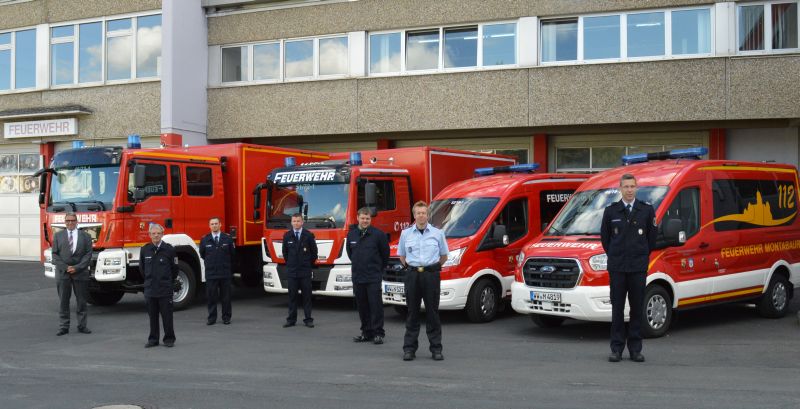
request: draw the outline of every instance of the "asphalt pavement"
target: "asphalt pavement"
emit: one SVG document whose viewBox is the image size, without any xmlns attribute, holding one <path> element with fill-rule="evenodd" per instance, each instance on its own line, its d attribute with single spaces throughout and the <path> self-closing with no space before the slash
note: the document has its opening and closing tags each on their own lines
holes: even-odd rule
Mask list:
<svg viewBox="0 0 800 409">
<path fill-rule="evenodd" d="M 260 288 L 234 289 L 232 324 L 207 326 L 204 296 L 187 310 L 175 312 L 176 346 L 144 349 L 149 325 L 142 295 L 125 295 L 119 304 L 109 307 L 89 307 L 89 335 L 76 333 L 73 305 L 73 327 L 68 335 L 56 338 L 58 301 L 54 282 L 44 277 L 39 263 L 0 262 L 0 408 L 90 408 L 121 403 L 151 408 L 644 408 L 800 408 L 800 327 L 797 319 L 800 297 L 793 299 L 789 316 L 779 319 L 759 318 L 752 305 L 738 304 L 712 307 L 680 313 L 668 336 L 644 341 L 645 364 L 625 360 L 616 364 L 607 362 L 609 324 L 569 321 L 559 328 L 541 329 L 509 309 L 491 324 L 472 324 L 462 312 L 442 312 L 444 361 L 434 362 L 427 351 L 427 338 L 422 330 L 416 361 L 401 361 L 404 323 L 391 307 L 386 307 L 386 344 L 355 344 L 350 339 L 359 333 L 358 318 L 351 299 L 314 298 L 315 328 L 282 328 L 286 312 L 286 296 L 266 294 Z"/>
</svg>

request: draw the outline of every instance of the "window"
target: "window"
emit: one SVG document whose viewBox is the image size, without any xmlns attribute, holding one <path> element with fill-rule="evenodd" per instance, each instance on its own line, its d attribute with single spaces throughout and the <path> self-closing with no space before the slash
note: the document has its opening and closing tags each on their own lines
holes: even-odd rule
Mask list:
<svg viewBox="0 0 800 409">
<path fill-rule="evenodd" d="M 212 172 L 211 168 L 201 167 L 186 167 L 186 178 L 187 194 L 190 196 L 213 196 Z"/>
<path fill-rule="evenodd" d="M 13 32 L 0 33 L 0 91 L 19 89 L 32 88 L 36 86 L 36 31 L 32 29 Z"/>
<path fill-rule="evenodd" d="M 714 220 L 714 227 L 716 231 L 722 231 L 739 230 L 788 225 L 794 221 L 797 212 L 796 187 L 792 181 L 768 180 L 718 179 L 712 182 Z"/>
<path fill-rule="evenodd" d="M 230 47 L 222 49 L 222 82 L 230 82 L 247 81 L 247 47 Z"/>
<path fill-rule="evenodd" d="M 483 66 L 494 66 L 516 64 L 516 23 L 505 23 L 503 24 L 488 24 L 483 26 L 483 59 L 482 57 Z"/>
<path fill-rule="evenodd" d="M 606 16 L 588 17 L 584 18 L 583 32 L 584 44 L 584 59 L 588 60 L 597 59 L 612 59 L 621 57 L 620 50 L 620 16 L 615 15 L 613 16 Z"/>
<path fill-rule="evenodd" d="M 566 147 L 556 147 L 556 172 L 594 172 L 616 167 L 621 165 L 622 156 L 638 153 L 643 153 L 667 151 L 674 149 L 689 148 L 693 145 L 640 145 L 636 146 L 620 146 Z"/>
<path fill-rule="evenodd" d="M 74 26 L 65 26 L 51 28 L 51 85 L 73 84 L 74 80 L 74 47 Z"/>
<path fill-rule="evenodd" d="M 406 46 L 406 70 L 429 70 L 438 68 L 439 44 L 439 29 L 433 30 L 414 32 L 407 33 Z"/>
<path fill-rule="evenodd" d="M 319 39 L 319 76 L 336 75 L 346 75 L 349 70 L 348 40 L 347 37 L 336 37 L 332 38 L 325 38 Z"/>
<path fill-rule="evenodd" d="M 473 67 L 477 66 L 477 59 L 478 29 L 476 25 L 475 27 L 459 28 L 449 28 L 444 30 L 444 67 L 448 68 Z"/>
<path fill-rule="evenodd" d="M 711 52 L 710 47 L 711 30 L 710 23 L 710 9 L 695 9 L 689 10 L 672 11 L 671 18 L 672 29 L 671 33 L 672 39 L 672 55 L 707 54 Z"/>
<path fill-rule="evenodd" d="M 161 42 L 162 34 L 162 20 L 161 15 L 152 15 L 137 18 L 137 46 L 136 50 L 137 74 L 137 78 L 156 77 L 160 75 L 160 68 L 162 46 Z"/>
<path fill-rule="evenodd" d="M 132 42 L 131 19 L 112 20 L 107 22 L 106 26 L 107 48 L 107 62 L 106 67 L 108 80 L 122 80 L 131 78 L 132 46 Z"/>
<path fill-rule="evenodd" d="M 171 196 L 181 196 L 182 191 L 181 186 L 181 180 L 180 167 L 176 165 L 171 165 L 170 170 Z"/>
<path fill-rule="evenodd" d="M 376 74 L 389 73 L 399 73 L 401 70 L 401 33 L 387 33 L 385 34 L 371 34 L 369 38 L 370 68 L 370 73 Z"/>
<path fill-rule="evenodd" d="M 302 40 L 298 41 L 285 41 L 285 75 L 287 79 L 296 78 L 312 77 L 314 75 L 313 58 L 313 40 Z"/>
<path fill-rule="evenodd" d="M 664 12 L 655 12 L 653 13 L 643 13 L 631 14 L 627 16 L 627 39 L 628 43 L 627 48 L 628 57 L 664 56 L 665 52 L 665 21 Z"/>
<path fill-rule="evenodd" d="M 541 27 L 542 45 L 542 62 L 566 61 L 578 60 L 578 18 L 575 19 L 543 22 Z"/>
<path fill-rule="evenodd" d="M 102 81 L 102 37 L 102 22 L 95 22 L 79 25 L 79 83 L 86 83 Z"/>
<path fill-rule="evenodd" d="M 698 187 L 691 187 L 682 190 L 675 198 L 664 214 L 659 229 L 659 240 L 663 237 L 664 232 L 663 230 L 670 220 L 681 220 L 681 231 L 685 232 L 687 239 L 698 233 L 700 229 L 700 191 Z"/>
<path fill-rule="evenodd" d="M 253 45 L 253 50 L 254 72 L 253 79 L 256 80 L 275 80 L 280 79 L 280 43 L 272 43 L 268 44 Z"/>
<path fill-rule="evenodd" d="M 510 244 L 522 238 L 527 234 L 528 228 L 528 211 L 527 198 L 521 198 L 519 199 L 511 200 L 503 209 L 495 221 L 496 224 L 501 224 L 506 226 L 506 230 Z"/>
<path fill-rule="evenodd" d="M 746 52 L 754 51 L 791 50 L 798 48 L 798 2 L 779 2 L 763 4 L 750 4 L 737 7 L 738 50 Z"/>
<path fill-rule="evenodd" d="M 168 183 L 166 166 L 157 164 L 144 163 L 142 164 L 145 168 L 145 184 L 144 188 L 145 194 L 145 199 L 151 196 L 166 196 L 168 191 Z M 129 200 L 132 198 L 134 182 L 134 168 L 132 165 L 129 169 L 128 182 L 128 194 Z"/>
<path fill-rule="evenodd" d="M 547 227 L 575 191 L 573 188 L 568 190 L 542 190 L 539 195 L 540 217 L 540 226 L 543 231 Z"/>
<path fill-rule="evenodd" d="M 390 180 L 369 180 L 365 179 L 359 181 L 357 195 L 358 193 L 358 207 L 361 208 L 366 206 L 365 197 L 365 186 L 368 182 L 376 184 L 376 202 L 375 207 L 377 211 L 394 210 L 396 207 L 394 182 Z"/>
</svg>

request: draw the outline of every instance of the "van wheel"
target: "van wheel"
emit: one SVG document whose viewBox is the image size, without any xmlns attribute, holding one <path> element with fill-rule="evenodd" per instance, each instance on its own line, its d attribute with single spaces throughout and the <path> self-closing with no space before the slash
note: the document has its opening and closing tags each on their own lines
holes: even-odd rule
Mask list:
<svg viewBox="0 0 800 409">
<path fill-rule="evenodd" d="M 491 280 L 483 279 L 477 282 L 470 290 L 467 300 L 466 309 L 467 315 L 470 321 L 476 323 L 483 323 L 493 321 L 497 314 L 499 297 L 497 288 Z"/>
<path fill-rule="evenodd" d="M 664 287 L 657 285 L 651 285 L 646 289 L 643 302 L 642 321 L 642 335 L 646 338 L 655 338 L 663 336 L 666 332 L 671 324 L 673 312 L 671 297 Z"/>
<path fill-rule="evenodd" d="M 760 299 L 757 305 L 758 314 L 768 318 L 778 318 L 782 317 L 787 313 L 789 304 L 789 282 L 783 275 L 777 274 L 773 274 L 767 289 Z"/>
<path fill-rule="evenodd" d="M 546 315 L 538 314 L 532 314 L 531 319 L 536 326 L 543 328 L 553 328 L 561 326 L 565 319 L 565 318 L 557 316 Z"/>
<path fill-rule="evenodd" d="M 124 295 L 124 291 L 89 291 L 87 301 L 90 304 L 98 306 L 110 306 L 115 304 L 121 300 Z"/>
<path fill-rule="evenodd" d="M 195 275 L 193 270 L 189 264 L 183 261 L 179 261 L 178 266 L 179 270 L 177 276 L 177 280 L 180 284 L 180 288 L 174 291 L 173 296 L 173 308 L 176 310 L 186 309 L 193 301 L 197 290 L 197 284 Z"/>
<path fill-rule="evenodd" d="M 394 308 L 395 312 L 402 318 L 406 318 L 408 314 L 408 308 L 407 306 L 399 305 L 395 305 Z"/>
</svg>

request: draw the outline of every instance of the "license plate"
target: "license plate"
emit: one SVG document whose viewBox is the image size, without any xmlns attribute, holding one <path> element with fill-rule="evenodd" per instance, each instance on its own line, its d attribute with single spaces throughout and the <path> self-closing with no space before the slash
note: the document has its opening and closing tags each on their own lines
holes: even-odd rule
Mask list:
<svg viewBox="0 0 800 409">
<path fill-rule="evenodd" d="M 394 285 L 386 284 L 384 288 L 384 292 L 388 294 L 404 294 L 404 285 Z"/>
<path fill-rule="evenodd" d="M 542 292 L 530 291 L 530 299 L 535 301 L 561 302 L 561 294 L 553 292 Z"/>
</svg>

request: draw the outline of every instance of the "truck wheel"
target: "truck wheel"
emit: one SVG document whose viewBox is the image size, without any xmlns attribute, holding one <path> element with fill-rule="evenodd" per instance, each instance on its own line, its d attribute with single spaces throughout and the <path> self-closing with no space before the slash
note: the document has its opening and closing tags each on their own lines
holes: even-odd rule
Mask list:
<svg viewBox="0 0 800 409">
<path fill-rule="evenodd" d="M 773 274 L 767 289 L 760 299 L 757 305 L 757 310 L 760 315 L 769 318 L 779 318 L 784 316 L 788 312 L 789 298 L 789 282 L 783 275 L 777 274 Z"/>
<path fill-rule="evenodd" d="M 651 285 L 646 289 L 643 301 L 642 321 L 642 335 L 646 338 L 655 338 L 663 336 L 666 332 L 671 324 L 673 311 L 671 298 L 668 292 L 660 285 Z"/>
<path fill-rule="evenodd" d="M 396 305 L 395 304 L 394 309 L 397 314 L 403 318 L 407 318 L 408 310 L 407 306 L 400 305 Z"/>
<path fill-rule="evenodd" d="M 186 309 L 193 301 L 197 288 L 196 278 L 193 270 L 189 264 L 183 261 L 179 261 L 178 265 L 179 269 L 177 276 L 177 280 L 180 284 L 180 289 L 173 292 L 173 308 L 176 310 Z"/>
<path fill-rule="evenodd" d="M 98 306 L 110 306 L 116 304 L 124 295 L 124 291 L 89 291 L 87 301 L 90 304 Z"/>
<path fill-rule="evenodd" d="M 565 318 L 557 316 L 546 315 L 538 314 L 532 314 L 531 319 L 538 327 L 545 328 L 553 328 L 558 327 L 564 322 Z"/>
<path fill-rule="evenodd" d="M 470 290 L 467 300 L 466 309 L 467 315 L 470 321 L 476 323 L 483 323 L 493 321 L 497 314 L 499 298 L 498 291 L 495 285 L 490 280 L 482 279 L 475 283 Z"/>
</svg>

